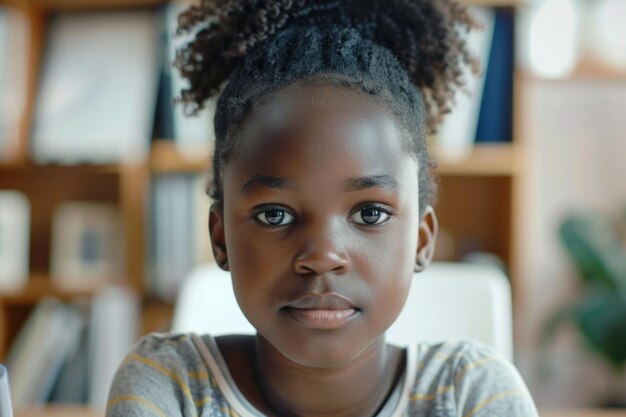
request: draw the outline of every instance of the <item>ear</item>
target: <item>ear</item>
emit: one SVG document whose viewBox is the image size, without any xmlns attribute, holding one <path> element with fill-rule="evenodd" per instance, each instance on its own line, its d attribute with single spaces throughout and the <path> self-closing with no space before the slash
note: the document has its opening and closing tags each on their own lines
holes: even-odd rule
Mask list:
<svg viewBox="0 0 626 417">
<path fill-rule="evenodd" d="M 416 254 L 414 272 L 421 272 L 425 270 L 432 260 L 434 253 L 436 240 L 438 232 L 438 221 L 433 208 L 429 204 L 426 208 L 420 222 L 419 229 L 418 246 Z"/>
<path fill-rule="evenodd" d="M 225 271 L 229 271 L 228 259 L 226 247 L 224 228 L 224 219 L 222 206 L 216 203 L 213 203 L 210 208 L 209 215 L 209 231 L 214 258 L 218 266 Z"/>
</svg>

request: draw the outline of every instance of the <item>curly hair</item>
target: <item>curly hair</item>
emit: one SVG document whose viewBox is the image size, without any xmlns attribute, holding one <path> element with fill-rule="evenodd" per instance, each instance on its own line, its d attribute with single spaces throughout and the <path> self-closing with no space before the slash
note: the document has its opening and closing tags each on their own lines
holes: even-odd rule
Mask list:
<svg viewBox="0 0 626 417">
<path fill-rule="evenodd" d="M 420 211 L 436 200 L 435 163 L 427 151 L 426 136 L 436 132 L 444 116 L 452 108 L 456 91 L 465 87 L 464 67 L 468 66 L 475 74 L 479 71 L 479 62 L 467 49 L 464 35 L 472 29 L 481 27 L 465 7 L 452 0 L 202 0 L 179 15 L 177 34 L 195 34 L 191 41 L 177 51 L 174 65 L 189 82 L 189 87 L 181 91 L 180 101 L 185 107 L 186 114 L 193 115 L 203 108 L 207 99 L 219 94 L 215 116 L 216 141 L 213 158 L 213 179 L 207 191 L 216 202 L 221 203 L 223 197 L 222 182 L 223 171 L 236 149 L 233 137 L 249 110 L 261 99 L 292 83 L 299 82 L 310 83 L 321 79 L 341 87 L 357 89 L 386 104 L 404 130 L 408 149 L 418 162 Z"/>
</svg>

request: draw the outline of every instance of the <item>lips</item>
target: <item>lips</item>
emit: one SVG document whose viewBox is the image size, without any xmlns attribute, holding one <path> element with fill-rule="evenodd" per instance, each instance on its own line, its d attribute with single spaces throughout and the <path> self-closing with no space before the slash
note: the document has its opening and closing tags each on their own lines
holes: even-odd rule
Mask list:
<svg viewBox="0 0 626 417">
<path fill-rule="evenodd" d="M 358 315 L 360 310 L 345 298 L 336 294 L 310 294 L 301 297 L 289 303 L 281 308 L 281 312 L 297 322 L 298 324 L 311 329 L 334 329 L 344 326 Z"/>
<path fill-rule="evenodd" d="M 345 298 L 336 294 L 310 294 L 301 297 L 289 303 L 284 307 L 307 310 L 342 310 L 353 309 L 355 308 L 352 303 Z"/>
</svg>

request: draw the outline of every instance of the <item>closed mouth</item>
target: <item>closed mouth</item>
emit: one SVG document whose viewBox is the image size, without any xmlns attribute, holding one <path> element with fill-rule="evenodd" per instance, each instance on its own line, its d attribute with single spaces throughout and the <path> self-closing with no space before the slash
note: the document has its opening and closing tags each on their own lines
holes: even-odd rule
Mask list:
<svg viewBox="0 0 626 417">
<path fill-rule="evenodd" d="M 358 316 L 361 311 L 345 298 L 336 294 L 309 294 L 292 301 L 279 310 L 304 327 L 315 329 L 334 329 L 342 326 L 346 324 L 354 318 Z"/>
</svg>

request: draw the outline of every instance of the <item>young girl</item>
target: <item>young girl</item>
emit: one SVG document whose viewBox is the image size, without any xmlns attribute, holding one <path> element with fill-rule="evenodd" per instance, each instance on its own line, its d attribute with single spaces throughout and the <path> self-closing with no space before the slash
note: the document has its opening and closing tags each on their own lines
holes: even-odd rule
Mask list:
<svg viewBox="0 0 626 417">
<path fill-rule="evenodd" d="M 463 7 L 448 0 L 205 0 L 180 15 L 180 31 L 195 33 L 194 40 L 179 52 L 176 64 L 191 85 L 181 98 L 194 112 L 222 88 L 215 116 L 216 136 L 209 227 L 216 262 L 231 273 L 234 290 L 241 309 L 257 330 L 256 336 L 213 337 L 182 334 L 151 335 L 144 338 L 122 364 L 113 383 L 106 416 L 439 416 L 537 416 L 531 397 L 515 368 L 486 346 L 472 342 L 422 344 L 401 348 L 386 344 L 384 334 L 403 307 L 413 273 L 426 269 L 432 257 L 437 228 L 434 205 L 435 183 L 425 141 L 451 105 L 455 91 L 463 85 L 463 66 L 476 65 L 461 35 L 477 25 Z"/>
</svg>

